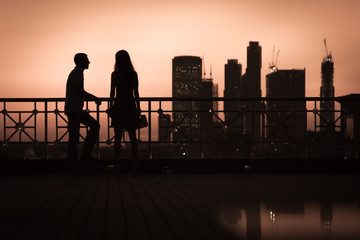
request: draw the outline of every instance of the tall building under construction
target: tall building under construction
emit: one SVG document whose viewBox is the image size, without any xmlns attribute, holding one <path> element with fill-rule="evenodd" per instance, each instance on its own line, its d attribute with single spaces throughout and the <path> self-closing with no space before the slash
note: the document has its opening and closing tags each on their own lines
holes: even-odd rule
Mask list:
<svg viewBox="0 0 360 240">
<path fill-rule="evenodd" d="M 304 147 L 301 143 L 304 142 L 307 127 L 306 116 L 306 101 L 300 98 L 305 98 L 305 69 L 292 69 L 290 70 L 278 70 L 271 73 L 266 76 L 266 97 L 271 98 L 278 98 L 283 100 L 271 100 L 267 101 L 266 108 L 267 113 L 266 118 L 266 139 L 269 143 L 267 146 L 267 151 L 268 157 L 285 157 L 285 158 L 297 156 L 298 157 L 303 157 Z M 291 98 L 299 98 L 301 100 L 293 101 L 287 100 Z"/>
<path fill-rule="evenodd" d="M 333 83 L 334 71 L 334 63 L 332 59 L 332 54 L 327 51 L 326 41 L 324 40 L 326 51 L 326 58 L 324 58 L 321 64 L 321 80 L 320 97 L 326 98 L 330 98 L 334 97 L 334 87 Z M 333 131 L 335 127 L 334 124 L 334 101 L 322 100 L 320 104 L 320 131 Z"/>
</svg>

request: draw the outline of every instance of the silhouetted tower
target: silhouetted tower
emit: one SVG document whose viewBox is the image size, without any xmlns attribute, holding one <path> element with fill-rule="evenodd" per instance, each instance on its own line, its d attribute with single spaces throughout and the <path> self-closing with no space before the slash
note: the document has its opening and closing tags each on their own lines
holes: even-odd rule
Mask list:
<svg viewBox="0 0 360 240">
<path fill-rule="evenodd" d="M 242 65 L 238 63 L 238 59 L 229 59 L 227 64 L 225 64 L 225 84 L 224 97 L 238 97 L 240 96 L 241 86 L 240 81 L 242 74 Z M 224 102 L 224 109 L 226 109 L 226 105 Z"/>
<path fill-rule="evenodd" d="M 334 69 L 334 63 L 332 60 L 332 56 L 331 51 L 329 55 L 327 48 L 326 41 L 324 38 L 324 42 L 326 51 L 326 58 L 323 59 L 321 66 L 321 73 L 322 81 L 320 91 L 320 96 L 325 98 L 334 97 L 334 87 L 333 83 Z M 335 128 L 334 123 L 334 101 L 323 100 L 320 104 L 320 130 L 323 131 L 329 130 L 333 132 Z"/>
<path fill-rule="evenodd" d="M 287 101 L 287 98 L 305 98 L 305 69 L 303 70 L 278 70 L 267 75 L 266 76 L 266 97 L 273 98 L 285 98 L 280 101 L 267 100 L 266 108 L 267 112 L 266 121 L 266 141 L 272 143 L 267 145 L 267 152 L 270 157 L 301 157 L 304 152 L 304 147 L 299 142 L 305 141 L 306 127 L 307 129 L 306 116 L 306 104 L 305 100 L 291 101 Z"/>
<path fill-rule="evenodd" d="M 227 64 L 225 64 L 225 84 L 224 97 L 226 98 L 241 97 L 241 86 L 242 66 L 243 65 L 239 64 L 237 59 L 229 59 Z M 233 132 L 241 132 L 242 119 L 242 115 L 240 115 L 241 103 L 236 101 L 224 101 L 224 105 L 225 121 L 228 127 L 232 127 Z"/>
<path fill-rule="evenodd" d="M 250 42 L 247 48 L 247 65 L 246 72 L 241 79 L 241 97 L 261 98 L 261 69 L 262 65 L 261 63 L 262 59 L 261 54 L 261 47 L 258 42 Z M 249 137 L 251 141 L 259 142 L 261 137 L 260 132 L 260 120 L 261 102 L 253 101 L 245 101 L 241 103 L 242 105 L 242 110 L 244 110 L 243 127 L 243 133 Z"/>
<path fill-rule="evenodd" d="M 199 104 L 201 104 L 201 112 L 200 116 L 201 120 L 201 139 L 207 141 L 212 137 L 213 119 L 214 115 L 213 115 L 212 111 L 216 110 L 217 106 L 214 102 L 215 101 L 203 101 Z M 201 90 L 197 96 L 203 98 L 207 98 L 218 97 L 213 95 L 216 94 L 217 85 L 214 85 L 212 75 L 212 70 L 210 70 L 210 78 L 206 78 L 206 76 L 204 73 L 204 78 L 202 79 Z"/>
<path fill-rule="evenodd" d="M 218 84 L 213 84 L 213 92 L 212 96 L 216 98 L 219 97 L 218 90 Z M 213 104 L 213 109 L 216 113 L 217 112 L 219 108 L 218 105 L 218 101 L 214 101 Z M 219 122 L 219 120 L 214 114 L 213 118 L 213 122 Z"/>
<path fill-rule="evenodd" d="M 173 98 L 190 98 L 199 96 L 202 80 L 202 60 L 200 57 L 192 56 L 179 56 L 172 59 L 173 64 L 172 68 L 173 78 L 172 85 L 173 83 Z M 173 136 L 175 141 L 183 141 L 187 142 L 190 140 L 199 140 L 200 136 L 200 117 L 198 113 L 200 110 L 200 103 L 193 101 L 173 101 L 173 118 L 175 126 L 177 126 Z"/>
<path fill-rule="evenodd" d="M 205 68 L 204 71 L 204 77 L 202 81 L 202 88 L 201 92 L 200 97 L 209 98 L 214 97 L 214 98 L 218 97 L 218 84 L 216 84 L 213 82 L 212 71 L 212 65 L 210 65 L 210 78 L 208 78 L 206 77 Z M 214 110 L 215 114 L 218 110 L 218 101 L 211 101 L 207 110 L 209 110 L 209 112 L 213 112 Z M 212 122 L 217 122 L 219 121 L 217 117 L 213 114 L 211 113 Z"/>
<path fill-rule="evenodd" d="M 247 60 L 246 77 L 242 82 L 242 91 L 243 91 L 242 95 L 248 97 L 261 97 L 261 70 L 262 64 L 261 47 L 258 42 L 250 42 L 248 47 L 247 48 Z"/>
</svg>

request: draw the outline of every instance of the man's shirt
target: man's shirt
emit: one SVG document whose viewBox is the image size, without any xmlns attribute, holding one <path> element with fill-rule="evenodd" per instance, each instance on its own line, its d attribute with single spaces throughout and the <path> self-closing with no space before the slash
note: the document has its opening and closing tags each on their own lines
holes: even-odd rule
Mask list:
<svg viewBox="0 0 360 240">
<path fill-rule="evenodd" d="M 66 116 L 67 115 L 73 113 L 79 113 L 81 112 L 84 105 L 84 99 L 82 95 L 81 95 L 84 90 L 84 80 L 83 69 L 78 67 L 75 67 L 69 75 L 67 82 L 66 89 L 65 111 Z M 78 90 L 80 89 L 81 91 Z"/>
</svg>

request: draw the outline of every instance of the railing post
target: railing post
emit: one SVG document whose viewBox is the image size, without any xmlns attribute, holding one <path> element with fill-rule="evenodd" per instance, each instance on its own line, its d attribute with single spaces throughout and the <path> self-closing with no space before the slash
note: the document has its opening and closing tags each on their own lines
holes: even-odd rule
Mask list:
<svg viewBox="0 0 360 240">
<path fill-rule="evenodd" d="M 6 137 L 6 103 L 4 100 L 3 105 L 3 109 L 4 113 L 3 111 L 4 125 L 3 131 L 4 135 L 4 142 L 5 142 L 7 138 Z"/>
<path fill-rule="evenodd" d="M 34 116 L 34 141 L 37 142 L 37 107 L 37 103 L 38 102 L 34 101 L 34 111 L 36 111 L 36 112 L 33 112 Z"/>
<path fill-rule="evenodd" d="M 107 101 L 107 111 L 106 115 L 107 123 L 107 144 L 110 145 L 111 145 L 110 129 L 111 128 L 110 124 L 111 126 L 110 121 L 110 103 L 111 102 Z"/>
<path fill-rule="evenodd" d="M 314 104 L 313 112 L 314 116 L 314 131 L 317 132 L 317 112 L 316 114 L 317 108 L 317 102 L 315 99 Z"/>
<path fill-rule="evenodd" d="M 193 115 L 193 109 L 192 107 L 194 103 L 195 105 L 195 101 L 189 101 L 189 114 L 190 112 L 189 117 L 190 117 L 189 124 L 189 131 L 190 129 L 189 134 L 191 136 L 189 136 L 191 143 L 193 139 L 192 133 L 193 129 L 192 119 Z M 190 148 L 190 144 L 188 144 L 189 146 Z M 195 127 L 195 124 L 194 125 Z"/>
<path fill-rule="evenodd" d="M 258 114 L 261 114 L 261 133 L 262 135 L 260 139 L 261 139 L 262 145 L 262 149 L 260 150 L 264 151 L 266 146 L 265 143 L 265 138 L 266 140 L 265 136 L 266 132 L 265 134 L 265 126 L 266 122 L 265 118 L 266 106 L 265 101 L 261 101 L 261 113 Z"/>
<path fill-rule="evenodd" d="M 200 159 L 202 159 L 204 158 L 203 145 L 203 121 L 204 123 L 203 119 L 205 118 L 205 112 L 204 107 L 205 109 L 204 105 L 205 105 L 203 101 L 200 101 L 199 118 L 200 116 L 200 141 L 199 139 L 200 147 Z"/>
<path fill-rule="evenodd" d="M 44 116 L 45 125 L 44 134 L 45 134 L 44 138 L 45 148 L 45 158 L 48 159 L 48 101 L 45 100 L 44 103 L 45 107 L 44 105 L 44 110 L 45 118 Z"/>
<path fill-rule="evenodd" d="M 99 142 L 100 138 L 100 128 L 99 130 L 99 134 L 98 132 L 96 147 L 97 145 L 97 158 L 100 159 L 100 146 Z M 96 104 L 96 116 L 98 124 L 100 125 L 100 105 Z"/>
<path fill-rule="evenodd" d="M 151 140 L 152 142 L 151 133 L 151 126 L 152 128 L 151 121 L 152 123 L 151 118 L 151 100 L 148 100 L 148 151 L 149 159 L 152 159 L 152 147 Z"/>
<path fill-rule="evenodd" d="M 58 107 L 58 101 L 55 101 L 55 112 L 56 110 L 55 115 L 55 129 L 56 127 L 55 136 L 55 141 L 58 141 L 59 136 L 58 131 L 58 118 L 59 114 Z"/>
<path fill-rule="evenodd" d="M 252 111 L 251 109 L 252 115 L 252 130 L 251 130 L 252 132 L 251 137 L 252 145 L 250 158 L 252 159 L 254 158 L 256 149 L 255 142 L 255 112 L 254 100 L 251 100 L 251 105 Z"/>
<path fill-rule="evenodd" d="M 305 97 L 305 107 L 304 112 L 305 118 L 304 116 L 305 126 L 306 126 L 305 129 L 304 137 L 305 145 L 305 159 L 308 159 L 309 157 L 309 147 L 308 130 L 309 125 L 308 122 L 308 111 L 307 104 L 308 106 L 308 101 Z"/>
<path fill-rule="evenodd" d="M 22 135 L 22 131 L 18 131 L 19 135 L 19 142 L 21 142 L 21 135 L 22 137 L 21 133 Z M 21 124 L 21 112 L 19 112 L 19 124 Z"/>
</svg>

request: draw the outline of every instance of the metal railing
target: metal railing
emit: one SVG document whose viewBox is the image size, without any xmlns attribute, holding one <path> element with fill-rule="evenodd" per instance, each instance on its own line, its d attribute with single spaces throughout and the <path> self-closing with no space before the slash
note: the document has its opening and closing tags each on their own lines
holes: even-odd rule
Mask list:
<svg viewBox="0 0 360 240">
<path fill-rule="evenodd" d="M 359 132 L 357 122 L 359 118 L 359 100 L 351 98 L 233 98 L 169 98 L 140 98 L 142 113 L 147 116 L 149 126 L 138 131 L 140 157 L 149 159 L 156 158 L 313 158 L 335 157 L 340 158 L 359 158 Z M 0 143 L 0 156 L 8 158 L 65 158 L 68 135 L 67 126 L 67 118 L 63 111 L 65 98 L 1 98 L 0 103 Z M 100 159 L 112 158 L 111 147 L 114 141 L 114 135 L 111 125 L 111 119 L 108 114 L 109 98 L 100 98 L 103 104 L 99 106 L 92 102 L 85 102 L 85 108 L 101 125 L 99 140 L 95 151 Z M 331 111 L 320 109 L 321 101 L 330 101 L 335 103 L 335 109 Z M 87 128 L 82 127 L 80 133 L 82 142 L 86 134 Z M 331 121 L 325 117 L 325 112 L 333 114 Z M 124 149 L 128 148 L 128 138 L 125 137 Z"/>
</svg>

